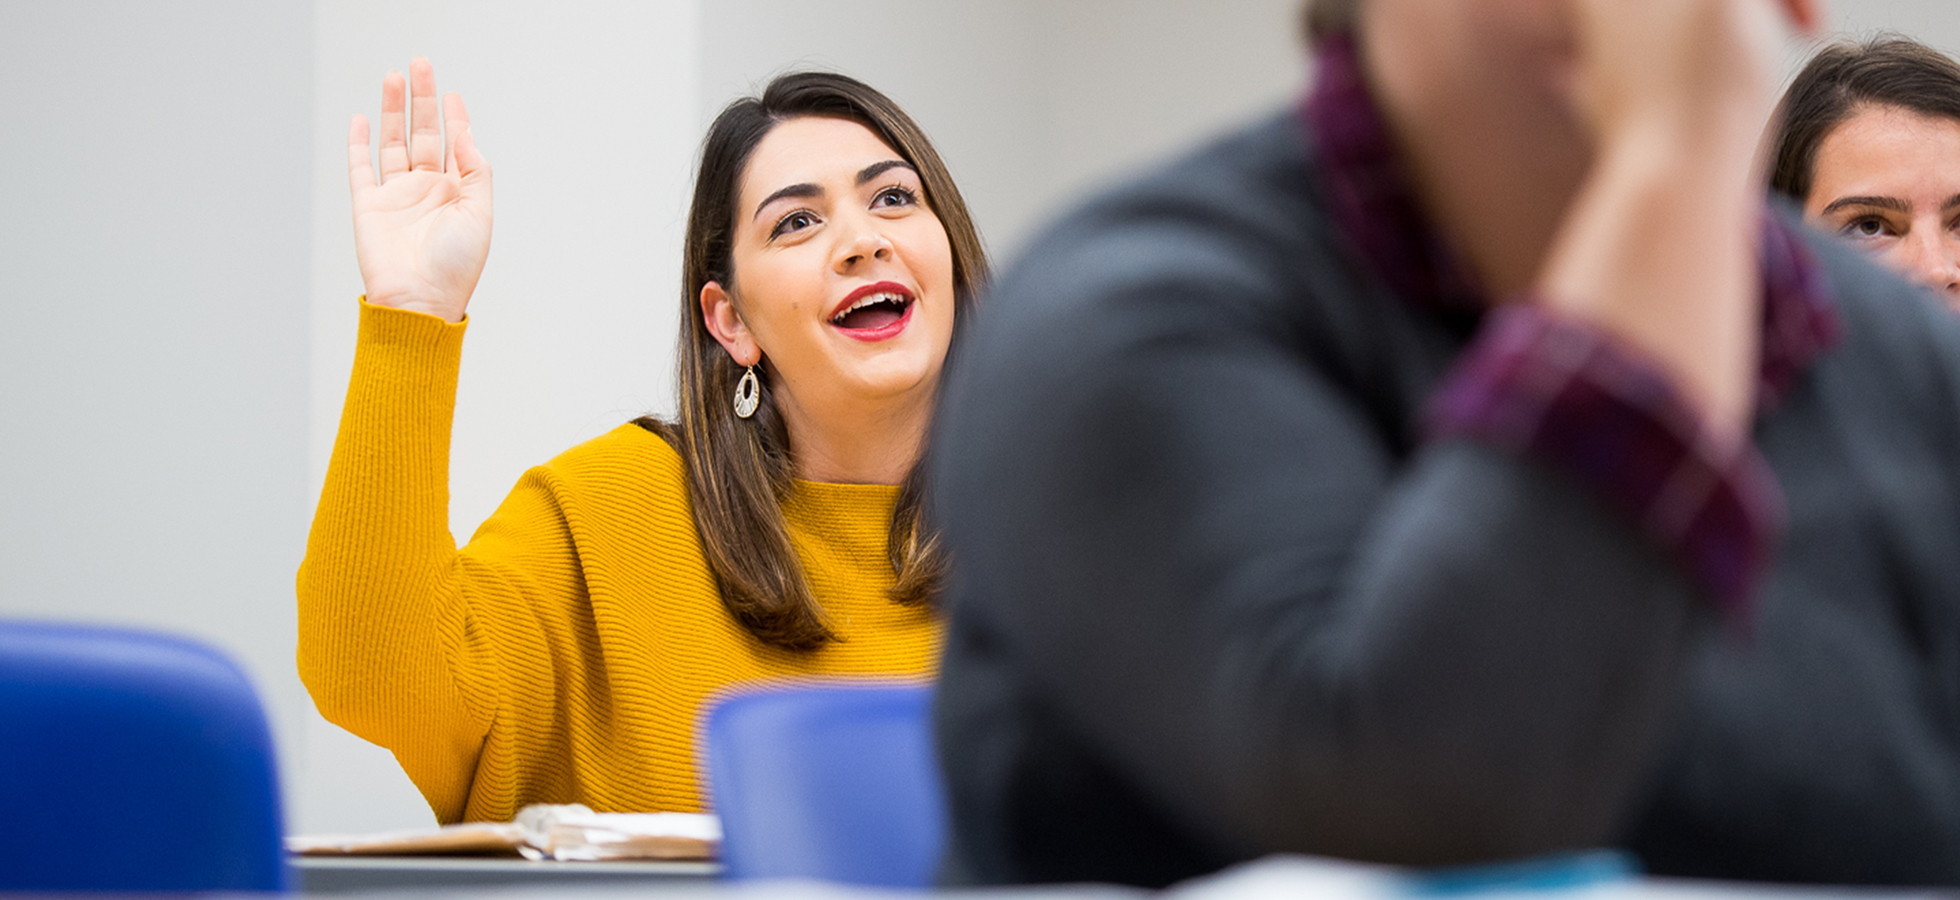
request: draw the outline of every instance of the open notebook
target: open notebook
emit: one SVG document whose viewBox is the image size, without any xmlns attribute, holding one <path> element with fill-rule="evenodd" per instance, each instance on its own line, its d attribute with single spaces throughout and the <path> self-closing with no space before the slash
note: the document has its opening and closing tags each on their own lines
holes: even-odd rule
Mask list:
<svg viewBox="0 0 1960 900">
<path fill-rule="evenodd" d="M 582 805 L 537 805 L 524 807 L 511 823 L 474 822 L 427 829 L 359 835 L 292 836 L 285 841 L 289 852 L 307 855 L 406 855 L 509 854 L 535 859 L 581 860 L 659 859 L 664 860 L 711 860 L 717 856 L 722 834 L 718 817 L 708 814 L 668 813 L 596 813 Z"/>
</svg>

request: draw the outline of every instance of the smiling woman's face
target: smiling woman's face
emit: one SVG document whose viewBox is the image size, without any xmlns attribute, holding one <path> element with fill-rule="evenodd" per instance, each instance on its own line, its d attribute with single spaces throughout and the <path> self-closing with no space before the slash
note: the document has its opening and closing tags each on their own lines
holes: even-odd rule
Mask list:
<svg viewBox="0 0 1960 900">
<path fill-rule="evenodd" d="M 1960 121 L 1926 116 L 1896 107 L 1875 105 L 1861 108 L 1835 129 L 1818 145 L 1811 190 L 1804 207 L 1807 219 L 1847 237 L 1909 277 L 1943 292 L 1950 304 L 1960 304 Z"/>
<path fill-rule="evenodd" d="M 862 411 L 867 404 L 929 402 L 951 340 L 955 307 L 952 252 L 944 227 L 927 204 L 919 174 L 870 129 L 846 119 L 810 116 L 778 123 L 756 147 L 740 180 L 733 245 L 733 286 L 709 282 L 700 300 L 711 330 L 740 365 L 762 363 L 776 402 L 790 420 Z"/>
</svg>

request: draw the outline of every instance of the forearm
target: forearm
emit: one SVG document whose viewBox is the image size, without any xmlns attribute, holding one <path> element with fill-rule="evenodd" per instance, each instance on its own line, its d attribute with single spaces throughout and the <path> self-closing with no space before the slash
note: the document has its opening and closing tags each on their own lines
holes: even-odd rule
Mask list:
<svg viewBox="0 0 1960 900">
<path fill-rule="evenodd" d="M 1547 309 L 1603 329 L 1665 371 L 1723 439 L 1739 440 L 1753 411 L 1761 308 L 1755 249 L 1762 213 L 1761 192 L 1753 175 L 1754 137 L 1716 132 L 1687 140 L 1655 125 L 1615 142 L 1605 151 L 1567 217 L 1539 283 Z"/>
<path fill-rule="evenodd" d="M 1550 309 L 1602 328 L 1651 360 L 1669 375 L 1722 439 L 1739 440 L 1753 412 L 1761 295 L 1756 256 L 1763 192 L 1759 158 L 1761 135 L 1777 93 L 1772 73 L 1786 17 L 1766 3 L 1717 0 L 1640 4 L 1595 0 L 1575 6 L 1578 82 L 1594 148 L 1589 174 L 1563 217 L 1558 235 L 1541 266 L 1536 286 Z"/>
<path fill-rule="evenodd" d="M 299 671 L 325 717 L 406 756 L 438 760 L 420 767 L 425 771 L 454 769 L 472 755 L 483 730 L 472 720 L 448 664 L 463 629 L 453 568 L 457 552 L 447 527 L 449 440 L 462 329 L 423 315 L 364 306 L 356 361 L 331 462 L 298 580 Z"/>
</svg>

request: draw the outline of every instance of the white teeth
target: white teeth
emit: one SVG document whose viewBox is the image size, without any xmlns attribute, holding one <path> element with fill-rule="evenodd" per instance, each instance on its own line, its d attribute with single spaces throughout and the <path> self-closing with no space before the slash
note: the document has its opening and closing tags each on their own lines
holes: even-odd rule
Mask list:
<svg viewBox="0 0 1960 900">
<path fill-rule="evenodd" d="M 849 307 L 839 312 L 831 321 L 837 321 L 852 312 L 882 302 L 888 302 L 902 306 L 909 302 L 905 296 L 894 292 L 885 292 L 864 296 Z"/>
</svg>

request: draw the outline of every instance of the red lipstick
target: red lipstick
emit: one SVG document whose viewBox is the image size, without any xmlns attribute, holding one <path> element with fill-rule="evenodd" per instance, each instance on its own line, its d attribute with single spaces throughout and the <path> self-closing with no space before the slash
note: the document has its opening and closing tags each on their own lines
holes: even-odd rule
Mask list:
<svg viewBox="0 0 1960 900">
<path fill-rule="evenodd" d="M 884 281 L 862 286 L 848 294 L 832 311 L 828 322 L 847 335 L 860 340 L 881 341 L 901 333 L 909 323 L 916 298 L 910 289 L 896 282 Z"/>
</svg>

